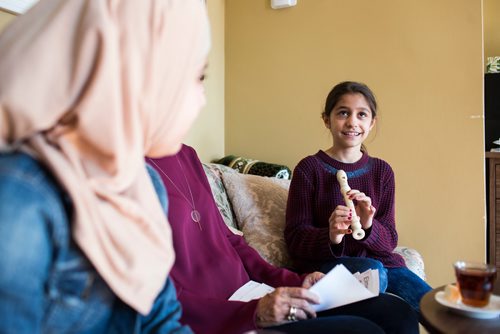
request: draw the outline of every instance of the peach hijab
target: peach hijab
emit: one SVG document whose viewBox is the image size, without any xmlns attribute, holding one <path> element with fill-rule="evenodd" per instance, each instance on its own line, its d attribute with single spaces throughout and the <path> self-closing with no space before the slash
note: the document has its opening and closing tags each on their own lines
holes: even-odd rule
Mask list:
<svg viewBox="0 0 500 334">
<path fill-rule="evenodd" d="M 0 36 L 0 151 L 22 149 L 37 157 L 49 167 L 71 196 L 75 210 L 72 228 L 74 239 L 116 295 L 143 315 L 149 312 L 156 297 L 163 287 L 174 260 L 171 231 L 144 164 L 143 156 L 157 156 L 176 153 L 180 146 L 168 132 L 182 116 L 177 114 L 188 84 L 205 63 L 210 43 L 208 22 L 204 0 L 42 0 L 24 15 L 15 19 Z"/>
</svg>

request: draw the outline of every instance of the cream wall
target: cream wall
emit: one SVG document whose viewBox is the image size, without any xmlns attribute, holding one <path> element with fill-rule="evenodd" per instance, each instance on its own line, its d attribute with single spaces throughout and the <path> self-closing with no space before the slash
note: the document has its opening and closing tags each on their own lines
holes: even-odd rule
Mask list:
<svg viewBox="0 0 500 334">
<path fill-rule="evenodd" d="M 207 3 L 211 23 L 212 47 L 208 61 L 207 77 L 205 81 L 205 85 L 207 98 L 207 105 L 201 113 L 190 132 L 185 142 L 197 149 L 200 159 L 207 162 L 224 156 L 224 137 L 225 133 L 224 124 L 224 112 L 225 58 L 224 54 L 225 46 L 224 40 L 225 22 L 224 12 L 225 4 L 225 0 L 209 0 Z"/>
<path fill-rule="evenodd" d="M 401 244 L 418 249 L 424 257 L 429 282 L 436 286 L 453 281 L 452 263 L 458 259 L 485 260 L 485 192 L 484 188 L 482 31 L 481 0 L 429 0 L 411 1 L 389 0 L 368 1 L 364 0 L 299 0 L 296 7 L 272 11 L 268 1 L 226 0 L 226 132 L 225 137 L 226 153 L 295 166 L 300 158 L 331 146 L 331 140 L 320 119 L 322 104 L 332 85 L 343 80 L 365 81 L 375 92 L 380 104 L 379 126 L 374 140 L 368 142 L 369 153 L 387 160 L 395 170 L 397 189 L 397 221 Z"/>
<path fill-rule="evenodd" d="M 483 0 L 484 16 L 484 53 L 485 57 L 496 56 L 500 56 L 500 0 Z"/>
</svg>

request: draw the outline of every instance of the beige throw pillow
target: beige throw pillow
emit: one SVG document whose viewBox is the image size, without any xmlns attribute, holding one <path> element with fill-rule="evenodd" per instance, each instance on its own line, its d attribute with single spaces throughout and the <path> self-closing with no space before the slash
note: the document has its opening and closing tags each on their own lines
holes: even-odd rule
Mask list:
<svg viewBox="0 0 500 334">
<path fill-rule="evenodd" d="M 286 247 L 283 234 L 285 223 L 285 215 L 286 205 L 290 180 L 235 173 L 223 173 L 222 179 L 225 187 L 240 229 L 243 233 L 244 237 L 250 246 L 257 250 L 260 255 L 267 261 L 275 266 L 291 268 L 291 262 Z"/>
</svg>

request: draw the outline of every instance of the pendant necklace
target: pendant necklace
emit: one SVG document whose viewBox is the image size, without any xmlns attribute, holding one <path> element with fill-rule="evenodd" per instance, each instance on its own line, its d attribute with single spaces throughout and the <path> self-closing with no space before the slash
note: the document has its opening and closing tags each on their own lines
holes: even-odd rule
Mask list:
<svg viewBox="0 0 500 334">
<path fill-rule="evenodd" d="M 149 162 L 150 162 L 166 177 L 179 193 L 190 205 L 192 210 L 190 215 L 193 222 L 197 223 L 201 231 L 202 230 L 201 223 L 200 224 L 201 219 L 201 215 L 195 206 L 194 198 L 186 176 L 183 170 L 183 166 L 182 166 L 178 156 L 176 156 L 177 162 L 183 175 L 190 195 L 191 201 L 188 198 L 179 188 L 173 181 L 161 168 L 155 161 L 150 158 L 147 158 Z"/>
</svg>

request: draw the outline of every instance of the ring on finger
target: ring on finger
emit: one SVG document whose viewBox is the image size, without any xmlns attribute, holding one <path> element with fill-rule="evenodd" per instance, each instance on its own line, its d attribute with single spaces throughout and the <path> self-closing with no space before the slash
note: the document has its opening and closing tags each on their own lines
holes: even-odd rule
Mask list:
<svg viewBox="0 0 500 334">
<path fill-rule="evenodd" d="M 291 305 L 290 308 L 287 318 L 287 320 L 292 321 L 296 321 L 297 319 L 296 314 L 297 312 L 297 308 L 295 306 Z"/>
</svg>

